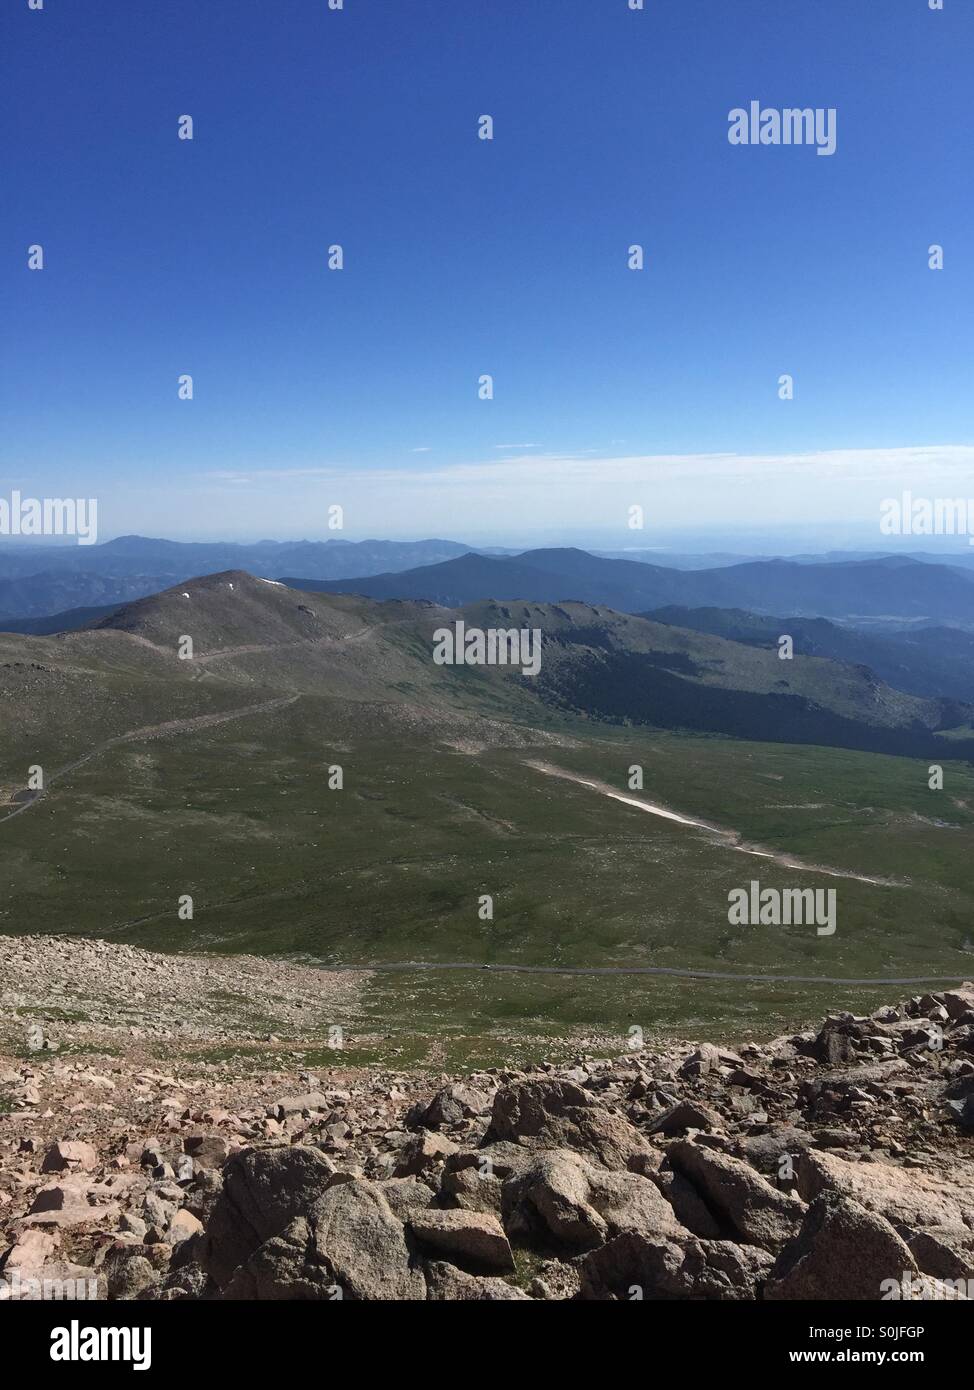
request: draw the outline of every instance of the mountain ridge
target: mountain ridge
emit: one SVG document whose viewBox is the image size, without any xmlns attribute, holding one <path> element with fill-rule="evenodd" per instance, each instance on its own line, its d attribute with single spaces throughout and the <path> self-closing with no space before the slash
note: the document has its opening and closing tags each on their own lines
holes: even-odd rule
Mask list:
<svg viewBox="0 0 974 1390">
<path fill-rule="evenodd" d="M 768 557 L 703 564 L 683 555 L 667 565 L 665 554 L 635 559 L 563 546 L 512 551 L 436 539 L 412 542 L 360 541 L 221 543 L 179 542 L 126 535 L 99 546 L 0 546 L 0 621 L 22 628 L 25 621 L 50 617 L 73 609 L 124 604 L 197 575 L 240 569 L 326 592 L 359 592 L 375 598 L 415 597 L 457 605 L 486 597 L 602 602 L 622 611 L 638 612 L 667 605 L 733 607 L 759 612 L 789 611 L 799 615 L 888 622 L 937 621 L 974 628 L 974 572 L 963 563 L 910 555 Z"/>
<path fill-rule="evenodd" d="M 706 570 L 676 570 L 639 561 L 608 559 L 575 549 L 529 551 L 512 558 L 465 555 L 411 570 L 376 575 L 358 580 L 312 581 L 291 575 L 281 576 L 291 586 L 319 592 L 356 592 L 371 598 L 424 598 L 454 606 L 486 597 L 557 602 L 567 599 L 606 604 L 620 611 L 639 612 L 672 604 L 690 607 L 742 608 L 758 613 L 786 611 L 801 616 L 846 618 L 871 617 L 929 618 L 974 627 L 974 575 L 960 568 L 887 557 L 883 560 L 817 565 L 780 560 L 752 561 Z"/>
<path fill-rule="evenodd" d="M 330 692 L 343 699 L 385 701 L 399 707 L 415 696 L 428 706 L 478 716 L 492 703 L 505 718 L 532 724 L 547 710 L 566 716 L 801 743 L 815 742 L 918 755 L 967 756 L 974 709 L 961 701 L 912 695 L 885 684 L 864 666 L 799 652 L 791 662 L 780 661 L 775 650 L 575 600 L 549 603 L 489 599 L 454 608 L 422 599 L 375 600 L 355 595 L 297 591 L 277 581 L 233 570 L 187 581 L 115 609 L 79 629 L 52 637 L 0 636 L 0 654 L 11 647 L 44 666 L 56 654 L 60 662 L 124 661 L 177 693 L 194 683 L 214 692 L 239 683 L 273 693 Z M 513 667 L 435 666 L 432 657 L 434 631 L 461 620 L 478 629 L 540 629 L 543 660 L 538 677 L 521 676 Z M 180 661 L 176 654 L 187 636 L 192 639 L 192 657 Z M 480 569 L 502 563 L 480 557 L 463 557 Z M 134 639 L 138 646 L 121 651 L 118 640 Z"/>
</svg>

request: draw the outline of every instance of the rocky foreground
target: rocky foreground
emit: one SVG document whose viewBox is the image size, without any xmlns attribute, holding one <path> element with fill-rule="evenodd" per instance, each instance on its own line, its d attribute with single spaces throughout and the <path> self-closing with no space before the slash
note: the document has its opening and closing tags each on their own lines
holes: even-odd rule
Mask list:
<svg viewBox="0 0 974 1390">
<path fill-rule="evenodd" d="M 113 1299 L 607 1300 L 612 1299 L 963 1299 L 974 1295 L 974 987 L 970 984 L 886 1007 L 867 1017 L 838 1014 L 812 1030 L 733 1050 L 706 1043 L 518 1071 L 492 1069 L 459 1079 L 332 1068 L 317 1075 L 270 1065 L 259 1077 L 192 1063 L 168 1073 L 144 1063 L 139 1026 L 126 1024 L 131 1045 L 118 1056 L 63 1055 L 35 1033 L 28 1056 L 0 1055 L 0 1297 L 36 1297 L 47 1281 L 74 1280 L 77 1295 Z M 29 944 L 39 939 L 0 938 L 0 986 L 54 974 L 52 949 L 65 970 L 120 969 L 140 984 L 117 1006 L 162 1029 L 166 989 L 190 1013 L 203 981 L 237 969 L 235 961 L 190 963 L 182 987 L 168 980 L 157 1000 L 148 983 L 162 957 L 97 943 Z M 288 971 L 251 962 L 250 986 L 280 991 Z M 312 1003 L 299 969 L 286 992 L 299 1015 Z M 5 1016 L 25 1028 L 31 1009 L 14 1010 L 5 988 Z"/>
</svg>

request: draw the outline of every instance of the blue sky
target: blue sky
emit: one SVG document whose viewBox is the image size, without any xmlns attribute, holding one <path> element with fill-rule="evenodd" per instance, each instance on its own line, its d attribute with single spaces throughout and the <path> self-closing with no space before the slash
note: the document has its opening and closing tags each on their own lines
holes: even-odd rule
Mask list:
<svg viewBox="0 0 974 1390">
<path fill-rule="evenodd" d="M 499 539 L 594 528 L 627 544 L 625 506 L 644 504 L 652 529 L 871 523 L 878 498 L 905 486 L 974 495 L 971 346 L 974 119 L 969 99 L 974 7 L 959 0 L 931 12 L 927 0 L 648 0 L 642 13 L 617 0 L 348 0 L 335 12 L 322 0 L 70 0 L 7 0 L 1 20 L 5 75 L 0 488 L 98 497 L 102 535 L 134 530 L 183 536 L 325 535 L 325 507 L 345 505 L 347 536 L 445 534 Z M 749 104 L 837 108 L 837 149 L 730 146 L 727 112 Z M 44 245 L 44 271 L 26 269 L 27 246 Z M 643 244 L 647 268 L 629 271 L 626 248 Z M 344 246 L 345 270 L 327 270 L 327 247 Z M 945 270 L 927 268 L 929 244 L 945 246 Z M 194 400 L 177 400 L 179 374 L 193 374 Z M 194 141 L 176 139 L 179 115 L 193 115 Z M 780 374 L 794 376 L 795 400 L 778 400 Z M 480 374 L 493 374 L 495 399 L 477 399 Z M 493 142 L 476 138 L 482 113 L 496 122 Z"/>
</svg>

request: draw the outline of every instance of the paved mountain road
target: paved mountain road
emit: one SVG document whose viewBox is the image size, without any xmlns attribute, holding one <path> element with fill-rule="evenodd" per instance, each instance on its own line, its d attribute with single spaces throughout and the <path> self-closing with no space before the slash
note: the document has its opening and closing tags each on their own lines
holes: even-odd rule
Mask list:
<svg viewBox="0 0 974 1390">
<path fill-rule="evenodd" d="M 966 975 L 905 977 L 842 977 L 728 972 L 672 967 L 634 966 L 606 967 L 538 966 L 497 963 L 410 961 L 406 962 L 354 965 L 322 965 L 322 969 L 329 971 L 390 972 L 429 971 L 484 971 L 504 973 L 581 976 L 615 976 L 638 975 L 767 983 L 798 983 L 816 985 L 896 985 L 959 984 L 964 982 Z"/>
</svg>

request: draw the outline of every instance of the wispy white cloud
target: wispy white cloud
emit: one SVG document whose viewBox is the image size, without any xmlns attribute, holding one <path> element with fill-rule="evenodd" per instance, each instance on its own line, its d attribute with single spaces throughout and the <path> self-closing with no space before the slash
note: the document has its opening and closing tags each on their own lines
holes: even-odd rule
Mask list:
<svg viewBox="0 0 974 1390">
<path fill-rule="evenodd" d="M 465 462 L 415 461 L 408 465 L 367 467 L 336 464 L 300 467 L 223 470 L 202 475 L 201 484 L 210 495 L 233 496 L 242 522 L 244 501 L 259 496 L 261 513 L 268 527 L 293 525 L 296 517 L 315 517 L 334 502 L 344 506 L 347 526 L 358 533 L 402 532 L 467 535 L 562 528 L 596 528 L 619 534 L 621 544 L 632 543 L 629 508 L 642 506 L 647 531 L 682 527 L 784 525 L 811 520 L 860 525 L 868 531 L 876 524 L 879 501 L 910 487 L 915 493 L 974 497 L 974 445 L 917 445 L 890 449 L 844 449 L 775 454 L 727 452 L 684 454 L 524 453 Z"/>
<path fill-rule="evenodd" d="M 593 456 L 589 454 L 548 453 L 526 458 L 440 463 L 409 468 L 323 466 L 300 468 L 213 471 L 203 476 L 225 481 L 299 478 L 354 479 L 367 478 L 370 486 L 384 483 L 397 486 L 458 483 L 489 486 L 505 482 L 520 488 L 555 481 L 564 486 L 642 483 L 672 479 L 705 478 L 846 481 L 887 481 L 967 477 L 974 487 L 974 445 L 931 445 L 886 449 L 848 449 L 787 454 L 747 454 L 731 452 L 684 454 Z M 494 448 L 533 448 L 537 445 L 498 445 Z"/>
</svg>

